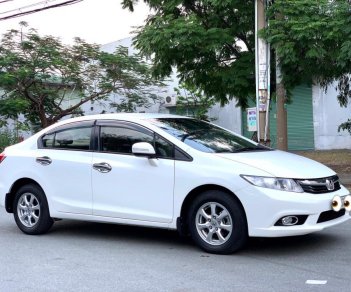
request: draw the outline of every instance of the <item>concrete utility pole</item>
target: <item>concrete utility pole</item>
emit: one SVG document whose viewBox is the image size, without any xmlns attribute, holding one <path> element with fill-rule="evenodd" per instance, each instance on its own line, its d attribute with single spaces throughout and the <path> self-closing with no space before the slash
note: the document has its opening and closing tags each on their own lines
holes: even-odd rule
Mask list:
<svg viewBox="0 0 351 292">
<path fill-rule="evenodd" d="M 267 26 L 265 13 L 266 5 L 266 0 L 256 0 L 255 2 L 256 8 L 255 6 L 256 30 L 256 98 L 258 117 L 257 116 L 258 122 L 257 132 L 258 142 L 267 145 L 270 145 L 269 122 L 270 83 L 270 57 L 270 49 L 266 41 L 258 37 L 257 32 Z"/>
</svg>

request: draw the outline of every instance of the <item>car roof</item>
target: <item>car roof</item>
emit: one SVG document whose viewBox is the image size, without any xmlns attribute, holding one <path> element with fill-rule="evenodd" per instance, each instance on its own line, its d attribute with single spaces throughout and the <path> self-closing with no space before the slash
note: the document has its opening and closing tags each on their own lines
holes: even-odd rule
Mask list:
<svg viewBox="0 0 351 292">
<path fill-rule="evenodd" d="M 139 122 L 155 119 L 161 118 L 182 119 L 189 119 L 189 117 L 182 116 L 178 115 L 157 113 L 108 113 L 110 114 L 105 114 L 89 115 L 71 118 L 65 119 L 60 121 L 45 128 L 28 138 L 21 142 L 11 146 L 12 148 L 23 147 L 35 147 L 37 144 L 37 139 L 42 135 L 49 132 L 59 126 L 81 121 L 107 120 L 126 121 L 134 122 L 141 121 Z"/>
<path fill-rule="evenodd" d="M 57 127 L 60 126 L 72 123 L 83 121 L 106 120 L 126 121 L 131 122 L 135 122 L 139 121 L 140 122 L 155 119 L 167 118 L 174 119 L 191 119 L 188 117 L 178 115 L 158 113 L 109 113 L 107 114 L 103 114 L 89 115 L 71 118 L 65 119 L 55 123 L 43 129 L 33 136 L 38 136 L 38 134 L 42 134 L 48 132 Z"/>
<path fill-rule="evenodd" d="M 170 114 L 154 113 L 112 113 L 110 114 L 105 114 L 89 115 L 63 120 L 57 123 L 56 125 L 60 124 L 64 124 L 78 121 L 99 120 L 121 120 L 130 121 L 154 119 L 163 118 L 188 118 L 188 117 L 177 115 Z"/>
</svg>

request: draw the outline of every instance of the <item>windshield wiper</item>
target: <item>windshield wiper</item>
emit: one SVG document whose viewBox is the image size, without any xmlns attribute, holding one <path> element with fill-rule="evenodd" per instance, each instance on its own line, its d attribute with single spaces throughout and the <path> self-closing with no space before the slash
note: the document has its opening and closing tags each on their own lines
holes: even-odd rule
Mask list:
<svg viewBox="0 0 351 292">
<path fill-rule="evenodd" d="M 234 153 L 241 152 L 259 151 L 268 151 L 272 150 L 272 149 L 262 145 L 258 145 L 255 147 L 244 147 L 233 151 Z"/>
</svg>

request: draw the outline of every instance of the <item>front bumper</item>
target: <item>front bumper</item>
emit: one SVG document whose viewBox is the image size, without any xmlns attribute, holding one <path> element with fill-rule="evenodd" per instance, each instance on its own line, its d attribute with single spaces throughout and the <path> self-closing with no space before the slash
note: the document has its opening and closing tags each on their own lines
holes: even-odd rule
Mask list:
<svg viewBox="0 0 351 292">
<path fill-rule="evenodd" d="M 342 186 L 340 190 L 334 192 L 322 194 L 298 193 L 287 192 L 252 186 L 241 190 L 238 195 L 245 209 L 248 223 L 249 236 L 262 237 L 278 237 L 302 235 L 322 230 L 325 228 L 339 224 L 351 219 L 350 212 L 344 212 L 346 213 L 338 218 L 327 220 L 318 224 L 318 220 L 323 212 L 329 211 L 333 212 L 331 207 L 331 203 L 334 196 L 344 197 L 350 194 L 348 190 Z M 300 215 L 307 215 L 307 219 L 302 225 L 284 226 L 275 226 L 278 220 L 285 216 L 297 216 Z"/>
</svg>

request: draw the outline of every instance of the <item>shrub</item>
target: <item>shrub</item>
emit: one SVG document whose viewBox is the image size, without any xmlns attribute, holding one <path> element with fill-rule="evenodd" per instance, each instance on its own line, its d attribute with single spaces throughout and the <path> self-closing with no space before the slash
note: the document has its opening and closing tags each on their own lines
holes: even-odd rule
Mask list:
<svg viewBox="0 0 351 292">
<path fill-rule="evenodd" d="M 15 144 L 19 142 L 19 137 L 16 131 L 7 129 L 0 129 L 0 150 L 1 152 L 8 146 Z"/>
</svg>

